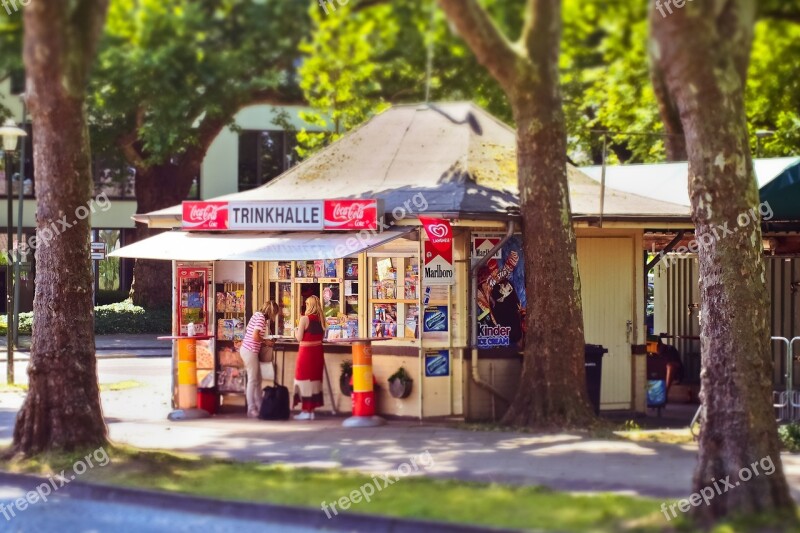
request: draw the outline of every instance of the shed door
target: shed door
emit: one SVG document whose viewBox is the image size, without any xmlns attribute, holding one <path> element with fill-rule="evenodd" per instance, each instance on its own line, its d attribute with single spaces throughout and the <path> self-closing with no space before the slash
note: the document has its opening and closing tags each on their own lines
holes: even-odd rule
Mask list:
<svg viewBox="0 0 800 533">
<path fill-rule="evenodd" d="M 582 289 L 582 300 L 586 343 L 603 345 L 608 351 L 603 360 L 601 394 L 601 408 L 606 409 L 630 409 L 632 405 L 632 360 L 631 347 L 634 306 L 633 293 L 634 281 L 634 241 L 630 238 L 579 238 L 577 250 Z"/>
</svg>

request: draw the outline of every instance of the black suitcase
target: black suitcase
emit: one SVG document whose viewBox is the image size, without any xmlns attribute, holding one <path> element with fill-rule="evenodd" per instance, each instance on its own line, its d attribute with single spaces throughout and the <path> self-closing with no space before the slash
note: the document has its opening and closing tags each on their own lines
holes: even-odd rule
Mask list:
<svg viewBox="0 0 800 533">
<path fill-rule="evenodd" d="M 288 388 L 277 383 L 277 371 L 276 374 L 276 381 L 274 386 L 270 386 L 263 389 L 263 397 L 259 412 L 258 418 L 262 420 L 288 420 L 290 416 L 290 400 Z M 281 367 L 282 372 L 285 365 L 285 347 L 283 347 L 283 361 Z"/>
<path fill-rule="evenodd" d="M 258 418 L 262 420 L 288 420 L 290 415 L 289 392 L 285 386 L 279 385 L 267 387 L 263 390 L 263 397 Z"/>
</svg>

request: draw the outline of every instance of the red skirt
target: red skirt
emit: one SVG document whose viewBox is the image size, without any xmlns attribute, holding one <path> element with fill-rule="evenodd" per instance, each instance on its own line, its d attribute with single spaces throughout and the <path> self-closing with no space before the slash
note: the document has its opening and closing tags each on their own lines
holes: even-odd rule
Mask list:
<svg viewBox="0 0 800 533">
<path fill-rule="evenodd" d="M 324 363 L 324 355 L 323 348 L 321 344 L 313 346 L 300 346 L 296 365 L 294 391 L 294 405 L 301 403 L 303 411 L 311 411 L 323 405 L 323 394 L 322 383 Z"/>
</svg>

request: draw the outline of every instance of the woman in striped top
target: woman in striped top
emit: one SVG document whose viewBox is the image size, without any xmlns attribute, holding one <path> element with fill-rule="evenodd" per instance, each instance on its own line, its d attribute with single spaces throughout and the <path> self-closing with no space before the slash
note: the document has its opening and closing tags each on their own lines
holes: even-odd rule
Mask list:
<svg viewBox="0 0 800 533">
<path fill-rule="evenodd" d="M 262 380 L 260 368 L 259 354 L 262 344 L 271 345 L 275 342 L 264 338 L 264 336 L 271 334 L 280 307 L 273 301 L 267 301 L 249 320 L 240 350 L 240 354 L 244 362 L 247 376 L 246 397 L 248 417 L 254 418 L 258 416 L 261 402 L 261 384 Z"/>
</svg>

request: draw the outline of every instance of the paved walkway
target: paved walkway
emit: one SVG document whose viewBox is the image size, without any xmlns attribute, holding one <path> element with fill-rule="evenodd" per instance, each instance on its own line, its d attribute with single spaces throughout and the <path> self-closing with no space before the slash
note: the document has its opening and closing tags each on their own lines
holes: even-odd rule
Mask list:
<svg viewBox="0 0 800 533">
<path fill-rule="evenodd" d="M 113 335 L 95 335 L 95 345 L 98 358 L 109 357 L 168 357 L 171 353 L 171 342 L 157 340 L 158 334 L 115 334 Z M 19 345 L 14 352 L 16 360 L 28 360 L 31 342 L 31 336 L 20 336 Z M 6 361 L 6 337 L 2 336 L 0 340 L 0 361 Z"/>
<path fill-rule="evenodd" d="M 224 415 L 205 420 L 174 422 L 165 420 L 169 410 L 169 359 L 114 359 L 98 361 L 101 384 L 130 378 L 142 383 L 141 387 L 124 391 L 103 393 L 103 406 L 112 440 L 140 447 L 182 451 L 246 461 L 275 462 L 299 466 L 347 468 L 378 474 L 393 471 L 414 456 L 429 451 L 434 463 L 425 473 L 437 477 L 490 482 L 546 486 L 569 491 L 613 491 L 670 499 L 688 496 L 697 448 L 693 445 L 672 445 L 600 439 L 574 433 L 542 434 L 465 430 L 447 424 L 415 421 L 391 421 L 384 427 L 357 430 L 341 428 L 341 418 L 323 417 L 311 422 L 266 422 L 248 419 L 241 415 Z M 0 446 L 11 440 L 14 418 L 23 398 L 21 393 L 0 393 Z M 800 502 L 800 454 L 783 454 L 783 464 L 795 498 Z"/>
</svg>

